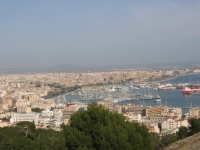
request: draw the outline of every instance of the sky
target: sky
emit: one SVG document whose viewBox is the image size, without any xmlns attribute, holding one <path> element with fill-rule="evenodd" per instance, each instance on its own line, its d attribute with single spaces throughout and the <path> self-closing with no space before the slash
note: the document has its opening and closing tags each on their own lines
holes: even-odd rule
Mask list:
<svg viewBox="0 0 200 150">
<path fill-rule="evenodd" d="M 36 0 L 32 1 L 20 0 L 0 0 L 0 68 L 39 68 L 59 65 L 84 66 L 98 67 L 101 66 L 129 66 L 137 64 L 166 63 L 177 62 L 196 61 L 200 60 L 200 0 L 195 0 L 191 1 L 185 0 L 142 0 L 131 1 L 109 0 L 110 1 L 103 0 L 99 1 L 87 0 Z"/>
</svg>

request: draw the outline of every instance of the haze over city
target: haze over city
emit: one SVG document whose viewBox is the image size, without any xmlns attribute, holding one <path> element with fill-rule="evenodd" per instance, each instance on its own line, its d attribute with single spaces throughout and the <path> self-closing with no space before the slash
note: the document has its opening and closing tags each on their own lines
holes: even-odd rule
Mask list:
<svg viewBox="0 0 200 150">
<path fill-rule="evenodd" d="M 133 66 L 139 64 L 169 63 L 182 62 L 199 61 L 200 43 L 200 1 L 153 1 L 43 1 L 8 1 L 2 0 L 0 4 L 0 68 L 40 68 L 60 65 L 64 65 L 84 67 L 123 66 Z"/>
</svg>

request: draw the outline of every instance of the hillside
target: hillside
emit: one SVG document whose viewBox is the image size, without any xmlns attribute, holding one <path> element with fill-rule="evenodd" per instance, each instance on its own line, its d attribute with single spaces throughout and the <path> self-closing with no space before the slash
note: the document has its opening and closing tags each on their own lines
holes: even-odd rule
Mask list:
<svg viewBox="0 0 200 150">
<path fill-rule="evenodd" d="M 178 141 L 172 144 L 168 147 L 163 150 L 199 150 L 200 148 L 200 133 L 198 133 L 194 135 Z"/>
</svg>

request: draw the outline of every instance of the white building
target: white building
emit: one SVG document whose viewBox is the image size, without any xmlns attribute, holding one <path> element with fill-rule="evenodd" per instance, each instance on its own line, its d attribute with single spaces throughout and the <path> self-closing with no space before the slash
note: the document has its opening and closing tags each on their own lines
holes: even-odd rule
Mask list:
<svg viewBox="0 0 200 150">
<path fill-rule="evenodd" d="M 133 114 L 131 117 L 132 120 L 136 122 L 139 122 L 141 119 L 141 114 Z"/>
<path fill-rule="evenodd" d="M 54 109 L 54 118 L 58 119 L 62 118 L 63 114 L 62 110 L 58 109 Z"/>
<path fill-rule="evenodd" d="M 14 113 L 11 115 L 10 122 L 12 124 L 15 122 L 27 121 L 32 122 L 34 121 L 35 124 L 38 124 L 39 114 L 37 113 Z"/>
<path fill-rule="evenodd" d="M 44 110 L 41 112 L 41 116 L 44 117 L 53 117 L 54 113 L 54 112 L 49 110 L 48 108 L 47 110 Z"/>
<path fill-rule="evenodd" d="M 46 127 L 49 126 L 50 128 L 50 124 L 52 123 L 50 123 L 52 119 L 48 117 L 40 117 L 38 123 L 38 124 Z"/>
<path fill-rule="evenodd" d="M 160 128 L 159 130 L 158 124 L 149 124 L 149 126 L 148 127 L 150 132 L 159 133 L 160 133 Z"/>
<path fill-rule="evenodd" d="M 173 129 L 171 130 L 176 129 L 177 129 L 181 127 L 181 126 L 188 127 L 188 120 L 180 119 L 181 120 L 176 120 L 176 118 L 174 117 L 169 117 L 165 119 L 161 124 L 162 130 L 168 130 Z"/>
</svg>

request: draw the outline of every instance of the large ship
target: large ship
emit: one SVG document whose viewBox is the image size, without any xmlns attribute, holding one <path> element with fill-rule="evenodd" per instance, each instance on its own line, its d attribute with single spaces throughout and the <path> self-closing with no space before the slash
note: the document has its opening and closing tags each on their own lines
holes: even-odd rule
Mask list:
<svg viewBox="0 0 200 150">
<path fill-rule="evenodd" d="M 187 87 L 183 87 L 185 88 L 181 91 L 182 93 L 183 94 L 190 94 L 194 91 L 193 90 Z"/>
</svg>

